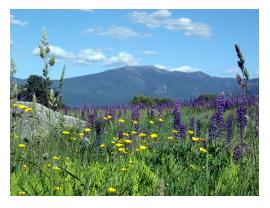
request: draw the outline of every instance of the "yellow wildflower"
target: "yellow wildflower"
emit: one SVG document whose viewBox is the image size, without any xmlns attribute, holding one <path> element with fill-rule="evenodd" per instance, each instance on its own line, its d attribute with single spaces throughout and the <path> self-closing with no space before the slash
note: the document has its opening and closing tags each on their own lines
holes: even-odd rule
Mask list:
<svg viewBox="0 0 270 208">
<path fill-rule="evenodd" d="M 138 124 L 138 121 L 137 120 L 133 120 L 133 124 Z"/>
<path fill-rule="evenodd" d="M 52 169 L 56 171 L 60 171 L 60 168 L 57 166 L 53 166 Z"/>
<path fill-rule="evenodd" d="M 111 115 L 107 115 L 107 119 L 112 119 L 112 116 Z"/>
<path fill-rule="evenodd" d="M 124 123 L 126 121 L 124 119 L 120 119 L 118 120 L 120 123 Z"/>
<path fill-rule="evenodd" d="M 129 135 L 129 134 L 124 132 L 122 135 L 126 137 L 130 136 Z"/>
<path fill-rule="evenodd" d="M 75 141 L 78 139 L 74 137 L 71 137 L 70 140 Z"/>
<path fill-rule="evenodd" d="M 140 132 L 139 137 L 145 137 L 148 136 L 144 133 L 141 133 Z"/>
<path fill-rule="evenodd" d="M 51 167 L 52 166 L 49 162 L 49 164 L 47 164 L 47 167 Z"/>
<path fill-rule="evenodd" d="M 14 108 L 18 107 L 18 104 L 13 104 L 12 107 Z"/>
<path fill-rule="evenodd" d="M 158 119 L 159 122 L 162 122 L 165 121 L 161 118 Z"/>
<path fill-rule="evenodd" d="M 172 132 L 173 134 L 177 134 L 179 132 L 177 130 L 173 129 Z"/>
<path fill-rule="evenodd" d="M 147 147 L 143 145 L 138 148 L 141 150 L 146 150 L 147 148 Z"/>
<path fill-rule="evenodd" d="M 129 164 L 133 164 L 133 161 L 131 160 L 129 160 Z"/>
<path fill-rule="evenodd" d="M 167 138 L 168 140 L 172 140 L 174 138 L 172 136 L 168 136 Z"/>
<path fill-rule="evenodd" d="M 79 136 L 83 137 L 84 135 L 85 134 L 81 132 L 80 134 L 79 132 Z"/>
<path fill-rule="evenodd" d="M 123 167 L 120 169 L 120 170 L 124 172 L 125 171 L 127 171 L 127 168 Z"/>
<path fill-rule="evenodd" d="M 110 193 L 115 193 L 116 192 L 116 188 L 112 187 L 110 187 L 106 190 Z"/>
<path fill-rule="evenodd" d="M 19 109 L 23 110 L 29 107 L 26 106 L 21 104 L 20 104 L 18 106 Z"/>
<path fill-rule="evenodd" d="M 157 138 L 158 135 L 155 133 L 153 133 L 149 136 L 153 139 Z"/>
<path fill-rule="evenodd" d="M 127 153 L 125 149 L 126 148 L 118 148 L 118 151 L 123 153 Z"/>
<path fill-rule="evenodd" d="M 53 160 L 60 160 L 62 158 L 59 156 L 53 156 Z"/>
<path fill-rule="evenodd" d="M 201 138 L 194 137 L 192 137 L 192 141 L 196 142 L 201 140 L 199 139 Z"/>
<path fill-rule="evenodd" d="M 132 143 L 132 141 L 128 139 L 123 140 L 124 142 L 124 143 L 128 144 Z"/>
<path fill-rule="evenodd" d="M 55 189 L 55 191 L 60 191 L 62 188 L 58 186 L 56 186 Z"/>
<path fill-rule="evenodd" d="M 189 136 L 191 136 L 195 133 L 191 130 L 189 130 L 188 133 Z"/>
<path fill-rule="evenodd" d="M 118 147 L 122 147 L 124 145 L 120 143 L 116 143 L 115 146 Z"/>
<path fill-rule="evenodd" d="M 19 194 L 21 196 L 26 196 L 26 192 L 24 191 L 20 191 Z"/>
<path fill-rule="evenodd" d="M 104 120 L 108 120 L 108 118 L 107 117 L 103 117 Z"/>
<path fill-rule="evenodd" d="M 62 134 L 67 135 L 71 134 L 70 133 L 69 131 L 63 131 Z"/>
<path fill-rule="evenodd" d="M 27 171 L 28 170 L 28 166 L 25 164 L 22 166 L 23 170 Z"/>
<path fill-rule="evenodd" d="M 150 120 L 149 121 L 150 124 L 154 124 L 154 121 Z"/>
<path fill-rule="evenodd" d="M 103 148 L 107 146 L 105 144 L 101 144 L 100 147 L 101 148 Z"/>
<path fill-rule="evenodd" d="M 27 146 L 24 144 L 19 144 L 18 147 L 21 148 L 25 148 Z"/>
<path fill-rule="evenodd" d="M 86 132 L 90 132 L 92 130 L 89 128 L 85 128 L 84 131 Z"/>
<path fill-rule="evenodd" d="M 136 131 L 132 131 L 131 134 L 137 134 L 137 132 Z"/>
<path fill-rule="evenodd" d="M 204 153 L 208 152 L 207 151 L 205 148 L 201 147 L 200 148 L 200 152 Z"/>
<path fill-rule="evenodd" d="M 25 108 L 24 111 L 27 112 L 32 112 L 34 110 L 31 108 Z"/>
<path fill-rule="evenodd" d="M 203 141 L 203 138 L 193 137 L 192 136 L 192 141 L 196 142 L 200 141 Z"/>
<path fill-rule="evenodd" d="M 113 141 L 110 143 L 114 144 L 117 142 Z"/>
</svg>

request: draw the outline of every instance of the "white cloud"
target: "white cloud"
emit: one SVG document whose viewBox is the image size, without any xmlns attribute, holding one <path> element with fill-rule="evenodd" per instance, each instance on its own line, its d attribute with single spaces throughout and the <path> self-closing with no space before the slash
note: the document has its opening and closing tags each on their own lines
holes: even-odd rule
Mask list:
<svg viewBox="0 0 270 208">
<path fill-rule="evenodd" d="M 59 59 L 64 59 L 62 60 L 68 61 L 74 64 L 83 65 L 90 65 L 94 63 L 101 63 L 105 65 L 106 66 L 125 66 L 127 65 L 132 66 L 137 65 L 139 64 L 139 60 L 131 54 L 126 52 L 121 52 L 117 55 L 116 56 L 106 57 L 106 55 L 101 51 L 103 50 L 96 50 L 88 48 L 87 49 L 83 49 L 76 53 L 69 52 L 57 46 L 50 45 L 50 54 L 54 56 Z M 39 55 L 39 48 L 36 48 L 31 52 L 35 55 Z"/>
<path fill-rule="evenodd" d="M 56 58 L 63 59 L 73 59 L 75 57 L 74 54 L 71 53 L 66 51 L 63 49 L 57 46 L 50 45 L 49 48 L 50 46 L 50 54 L 56 57 Z M 35 55 L 39 55 L 40 51 L 38 47 L 34 49 L 32 53 Z"/>
<path fill-rule="evenodd" d="M 84 65 L 93 63 L 101 61 L 104 61 L 106 57 L 105 56 L 101 51 L 90 49 L 84 49 L 79 52 L 80 53 L 75 54 L 71 52 L 67 52 L 67 51 L 57 46 L 50 45 L 50 54 L 60 59 L 66 59 L 64 60 L 70 61 L 77 64 L 82 64 Z M 39 48 L 35 48 L 32 53 L 35 55 L 39 55 Z"/>
<path fill-rule="evenodd" d="M 205 23 L 195 22 L 194 22 L 189 18 L 173 18 L 171 17 L 172 15 L 170 11 L 166 10 L 159 10 L 151 13 L 136 11 L 135 11 L 130 14 L 131 19 L 133 22 L 142 24 L 147 26 L 151 28 L 163 28 L 168 30 L 179 31 L 183 31 L 185 36 L 189 36 L 194 35 L 204 37 L 208 37 L 212 36 L 211 27 Z"/>
<path fill-rule="evenodd" d="M 191 72 L 202 71 L 202 70 L 196 67 L 189 66 L 185 65 L 178 67 L 174 67 L 166 66 L 158 64 L 154 65 L 158 68 L 163 69 L 169 71 L 174 71 L 187 72 Z"/>
<path fill-rule="evenodd" d="M 139 64 L 139 60 L 132 55 L 126 52 L 120 52 L 117 56 L 113 56 L 107 59 L 106 58 L 105 65 L 108 66 L 123 66 L 121 65 L 127 66 L 125 65 L 132 66 L 137 65 Z"/>
<path fill-rule="evenodd" d="M 156 55 L 158 53 L 156 51 L 148 50 L 141 52 L 145 55 Z"/>
<path fill-rule="evenodd" d="M 28 25 L 28 22 L 27 21 L 23 21 L 18 19 L 14 19 L 16 18 L 12 15 L 10 15 L 10 20 L 11 24 L 19 26 L 24 26 Z"/>
<path fill-rule="evenodd" d="M 101 61 L 103 61 L 107 58 L 106 57 L 101 51 L 90 49 L 84 49 L 77 55 L 76 59 L 78 64 L 79 62 L 84 63 L 82 62 L 86 63 L 93 63 Z"/>
<path fill-rule="evenodd" d="M 142 34 L 135 31 L 129 28 L 121 26 L 112 26 L 108 28 L 98 27 L 94 27 L 86 29 L 82 34 L 85 35 L 92 33 L 94 33 L 97 35 L 102 36 L 106 36 L 122 40 L 135 37 L 142 37 L 150 35 L 148 34 Z"/>
</svg>

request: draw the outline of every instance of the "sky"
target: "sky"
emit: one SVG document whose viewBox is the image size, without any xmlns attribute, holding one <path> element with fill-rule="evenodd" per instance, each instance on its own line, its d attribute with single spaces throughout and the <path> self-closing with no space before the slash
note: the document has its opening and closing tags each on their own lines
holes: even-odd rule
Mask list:
<svg viewBox="0 0 270 208">
<path fill-rule="evenodd" d="M 188 10 L 183 10 L 11 10 L 10 14 L 11 30 L 10 44 L 11 48 L 11 58 L 15 61 L 17 70 L 16 77 L 25 78 L 32 74 L 42 75 L 43 62 L 39 56 L 39 52 L 37 48 L 40 43 L 42 28 L 46 29 L 51 50 L 51 55 L 56 56 L 56 63 L 49 73 L 51 79 L 59 79 L 63 66 L 66 65 L 66 78 L 96 73 L 124 66 L 147 65 L 154 65 L 165 70 L 190 72 L 195 71 L 202 71 L 212 76 L 227 77 L 235 77 L 236 73 L 240 71 L 237 65 L 237 58 L 234 47 L 235 43 L 239 44 L 246 61 L 245 65 L 249 72 L 251 78 L 259 77 L 259 10 Z"/>
</svg>

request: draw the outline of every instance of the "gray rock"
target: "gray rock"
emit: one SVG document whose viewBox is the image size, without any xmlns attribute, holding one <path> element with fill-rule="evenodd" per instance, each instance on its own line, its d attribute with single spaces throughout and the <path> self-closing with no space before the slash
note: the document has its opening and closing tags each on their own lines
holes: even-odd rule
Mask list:
<svg viewBox="0 0 270 208">
<path fill-rule="evenodd" d="M 87 126 L 87 122 L 70 116 L 64 115 L 58 112 L 52 110 L 40 104 L 31 102 L 16 102 L 16 104 L 21 104 L 33 109 L 33 112 L 24 112 L 17 108 L 11 108 L 11 126 L 15 132 L 19 134 L 22 139 L 27 138 L 27 139 L 38 136 L 44 136 L 50 131 L 62 125 L 64 127 L 76 127 L 83 128 Z"/>
</svg>

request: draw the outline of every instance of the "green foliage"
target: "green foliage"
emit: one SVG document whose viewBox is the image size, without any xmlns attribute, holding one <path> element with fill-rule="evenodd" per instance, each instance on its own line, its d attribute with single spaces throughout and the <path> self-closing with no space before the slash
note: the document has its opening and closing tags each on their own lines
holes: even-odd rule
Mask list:
<svg viewBox="0 0 270 208">
<path fill-rule="evenodd" d="M 19 93 L 19 89 L 16 83 L 13 81 L 15 73 L 16 73 L 16 65 L 14 60 L 12 59 L 11 58 L 10 69 L 10 78 L 11 82 L 10 87 L 10 97 L 11 101 L 17 100 L 17 97 Z"/>
<path fill-rule="evenodd" d="M 238 83 L 244 91 L 245 96 L 246 95 L 248 94 L 247 83 L 248 85 L 249 75 L 247 68 L 243 65 L 245 64 L 245 60 L 242 53 L 240 48 L 238 44 L 235 44 L 235 48 L 237 55 L 237 56 L 239 60 L 238 61 L 238 66 L 240 69 L 242 73 L 242 77 L 238 74 L 237 73 L 236 78 Z"/>
<path fill-rule="evenodd" d="M 50 128 L 47 134 L 42 133 L 27 142 L 22 141 L 19 132 L 11 131 L 11 195 L 19 195 L 25 192 L 26 195 L 65 195 L 69 196 L 86 195 L 184 195 L 206 195 L 259 195 L 259 162 L 258 158 L 259 144 L 258 135 L 256 129 L 255 115 L 258 114 L 258 106 L 250 106 L 248 110 L 248 126 L 246 132 L 244 147 L 248 147 L 243 153 L 239 160 L 235 160 L 233 156 L 233 150 L 238 141 L 237 129 L 233 132 L 231 144 L 226 144 L 223 136 L 216 141 L 207 143 L 207 153 L 200 152 L 201 142 L 192 142 L 189 137 L 179 139 L 172 133 L 173 117 L 170 113 L 172 109 L 164 110 L 162 126 L 157 118 L 153 119 L 153 124 L 149 125 L 146 109 L 141 111 L 141 118 L 139 122 L 142 129 L 147 129 L 148 133 L 145 139 L 139 138 L 138 134 L 133 134 L 130 111 L 123 118 L 126 123 L 120 123 L 115 117 L 110 122 L 102 120 L 102 127 L 101 142 L 106 146 L 102 147 L 95 145 L 97 137 L 94 129 L 87 133 L 83 128 L 59 126 Z M 201 121 L 201 138 L 208 139 L 209 119 L 214 109 L 196 109 L 185 106 L 182 110 L 182 122 L 187 125 L 191 116 Z M 117 139 L 119 129 L 130 134 L 124 138 L 132 140 L 132 144 L 124 144 L 128 154 L 120 153 L 115 144 L 122 140 Z M 224 120 L 235 110 L 235 109 L 225 111 Z M 140 145 L 146 145 L 147 149 L 143 151 L 136 151 Z M 108 187 L 115 187 L 116 193 L 107 192 Z M 155 133 L 159 136 L 155 139 L 150 138 L 150 133 Z M 21 143 L 26 144 L 25 148 L 17 147 Z M 74 115 L 79 116 L 79 112 L 73 111 Z M 99 111 L 103 116 L 105 111 Z M 63 131 L 68 131 L 68 134 L 63 134 Z M 233 128 L 238 128 L 235 123 Z"/>
<path fill-rule="evenodd" d="M 132 100 L 129 102 L 132 104 L 144 104 L 146 106 L 151 106 L 157 104 L 163 104 L 168 103 L 173 101 L 172 99 L 168 98 L 158 98 L 142 95 L 138 95 L 134 96 Z"/>
<path fill-rule="evenodd" d="M 34 94 L 36 97 L 36 101 L 39 103 L 45 105 L 43 106 L 48 106 L 47 82 L 43 77 L 35 75 L 30 75 L 28 79 L 26 84 L 22 86 L 22 89 L 18 96 L 20 101 L 21 100 L 31 102 L 33 99 Z"/>
<path fill-rule="evenodd" d="M 53 89 L 53 84 L 49 77 L 49 72 L 56 62 L 55 56 L 50 55 L 50 47 L 46 30 L 43 28 L 41 36 L 41 41 L 38 47 L 39 49 L 39 54 L 44 63 L 43 71 L 43 77 L 35 75 L 30 75 L 25 85 L 21 87 L 21 91 L 19 95 L 19 99 L 25 101 L 32 101 L 35 94 L 37 102 L 42 104 L 54 110 L 63 107 L 62 89 L 64 77 L 66 66 L 64 66 L 61 75 L 58 85 L 58 89 L 56 90 Z"/>
</svg>

